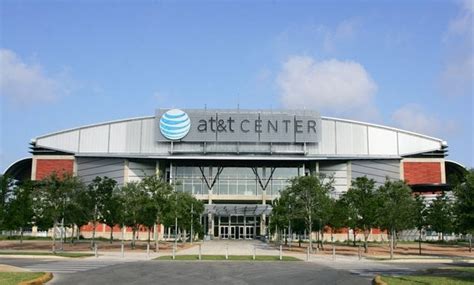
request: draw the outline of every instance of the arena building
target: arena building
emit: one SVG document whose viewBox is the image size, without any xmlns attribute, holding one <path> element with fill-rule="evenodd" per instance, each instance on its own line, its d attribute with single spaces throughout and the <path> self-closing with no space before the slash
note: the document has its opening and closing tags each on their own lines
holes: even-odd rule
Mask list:
<svg viewBox="0 0 474 285">
<path fill-rule="evenodd" d="M 253 238 L 266 234 L 272 202 L 288 184 L 288 179 L 300 175 L 313 175 L 319 172 L 335 178 L 334 195 L 338 196 L 348 190 L 352 179 L 362 176 L 373 178 L 379 186 L 387 179 L 403 179 L 416 191 L 432 196 L 449 188 L 446 173 L 460 171 L 461 166 L 446 160 L 448 144 L 441 139 L 390 127 L 349 120 L 319 116 L 318 112 L 306 110 L 278 110 L 158 109 L 154 116 L 135 118 L 89 125 L 39 136 L 31 141 L 31 157 L 16 162 L 7 169 L 5 173 L 20 179 L 40 180 L 53 172 L 71 172 L 87 183 L 97 176 L 108 176 L 123 184 L 139 180 L 146 175 L 160 174 L 176 186 L 177 191 L 188 192 L 206 203 L 205 212 L 202 221 L 210 238 L 232 239 Z M 103 226 L 97 230 L 106 232 Z"/>
</svg>

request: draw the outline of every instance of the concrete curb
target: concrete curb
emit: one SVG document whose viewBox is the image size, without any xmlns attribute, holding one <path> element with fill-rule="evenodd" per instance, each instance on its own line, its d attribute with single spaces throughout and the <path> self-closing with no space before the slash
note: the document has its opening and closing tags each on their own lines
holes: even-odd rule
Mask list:
<svg viewBox="0 0 474 285">
<path fill-rule="evenodd" d="M 377 275 L 377 277 L 376 275 L 372 281 L 372 284 L 375 285 L 388 285 L 387 283 L 383 281 L 379 275 Z"/>
<path fill-rule="evenodd" d="M 27 281 L 23 281 L 17 284 L 20 285 L 41 285 L 49 281 L 53 278 L 53 274 L 48 272 L 37 278 L 32 280 Z"/>
</svg>

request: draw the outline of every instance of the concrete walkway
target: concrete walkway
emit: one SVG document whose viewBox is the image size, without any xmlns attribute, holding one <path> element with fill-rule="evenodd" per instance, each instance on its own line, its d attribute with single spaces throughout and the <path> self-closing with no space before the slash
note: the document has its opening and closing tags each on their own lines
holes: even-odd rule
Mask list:
<svg viewBox="0 0 474 285">
<path fill-rule="evenodd" d="M 199 254 L 199 245 L 201 245 L 201 254 L 206 255 L 226 255 L 226 249 L 229 255 L 253 255 L 254 247 L 257 255 L 279 255 L 279 251 L 265 243 L 257 240 L 211 240 L 198 243 L 193 247 L 181 250 L 176 253 L 178 255 L 194 255 Z"/>
</svg>

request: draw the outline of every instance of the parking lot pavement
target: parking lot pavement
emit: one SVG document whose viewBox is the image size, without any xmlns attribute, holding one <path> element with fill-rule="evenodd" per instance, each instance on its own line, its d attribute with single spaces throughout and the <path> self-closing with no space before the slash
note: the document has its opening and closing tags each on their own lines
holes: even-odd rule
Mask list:
<svg viewBox="0 0 474 285">
<path fill-rule="evenodd" d="M 311 263 L 299 262 L 231 262 L 220 261 L 198 262 L 163 261 L 148 261 L 146 262 L 135 262 L 113 265 L 84 272 L 79 272 L 60 276 L 54 279 L 51 284 L 155 284 L 227 284 L 269 284 L 273 285 L 288 284 L 371 284 L 371 277 L 356 275 L 349 272 Z"/>
</svg>

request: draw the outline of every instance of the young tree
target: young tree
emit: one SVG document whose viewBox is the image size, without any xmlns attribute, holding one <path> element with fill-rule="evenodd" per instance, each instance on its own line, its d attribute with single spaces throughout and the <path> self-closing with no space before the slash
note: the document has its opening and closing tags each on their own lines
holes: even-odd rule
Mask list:
<svg viewBox="0 0 474 285">
<path fill-rule="evenodd" d="M 472 252 L 472 236 L 474 233 L 474 169 L 471 169 L 465 176 L 465 182 L 461 183 L 454 189 L 455 201 L 455 206 L 457 221 L 457 225 L 459 232 L 464 233 L 469 235 L 469 251 Z"/>
<path fill-rule="evenodd" d="M 4 175 L 0 175 L 0 229 L 5 229 L 5 225 L 6 209 L 7 204 L 13 190 L 14 185 L 14 181 L 13 179 L 9 177 Z"/>
<path fill-rule="evenodd" d="M 413 211 L 414 218 L 413 216 L 414 223 L 416 227 L 419 232 L 419 255 L 423 254 L 422 253 L 421 250 L 422 250 L 421 246 L 422 236 L 422 231 L 426 226 L 427 205 L 426 204 L 424 199 L 421 195 L 417 195 L 415 196 L 414 205 L 414 213 Z"/>
<path fill-rule="evenodd" d="M 121 197 L 118 192 L 118 188 L 115 188 L 112 194 L 109 199 L 105 202 L 104 207 L 102 213 L 102 217 L 101 221 L 110 227 L 110 245 L 113 241 L 113 230 L 116 225 L 121 223 L 123 219 L 123 202 Z"/>
<path fill-rule="evenodd" d="M 272 212 L 271 219 L 269 225 L 270 231 L 277 234 L 277 235 L 281 243 L 280 237 L 280 233 L 282 230 L 287 228 L 289 224 L 290 212 L 289 196 L 287 191 L 282 191 L 282 192 L 279 198 L 272 201 Z"/>
<path fill-rule="evenodd" d="M 380 205 L 376 212 L 378 215 L 379 221 L 379 225 L 390 232 L 391 239 L 390 248 L 390 256 L 393 257 L 394 238 L 396 233 L 414 226 L 414 218 L 415 202 L 411 192 L 412 192 L 409 186 L 401 180 L 393 181 L 387 179 L 384 185 L 380 186 L 377 194 Z"/>
<path fill-rule="evenodd" d="M 95 239 L 96 229 L 98 221 L 103 221 L 103 216 L 105 211 L 105 207 L 107 203 L 111 199 L 113 191 L 117 184 L 116 180 L 106 177 L 101 177 L 97 176 L 87 187 L 87 198 L 93 210 L 91 212 L 90 220 L 92 220 L 93 228 L 91 244 L 91 248 L 94 248 L 95 244 Z"/>
<path fill-rule="evenodd" d="M 350 224 L 350 210 L 347 203 L 346 204 L 346 200 L 341 198 L 342 199 L 335 200 L 330 210 L 330 217 L 328 225 L 331 227 L 331 240 L 333 240 L 333 232 L 338 229 L 340 229 L 346 227 Z"/>
<path fill-rule="evenodd" d="M 366 254 L 368 251 L 368 237 L 371 231 L 377 224 L 377 218 L 378 198 L 375 191 L 375 181 L 364 176 L 365 177 L 359 177 L 352 181 L 352 184 L 350 188 L 342 197 L 347 204 L 347 207 L 351 210 L 350 214 L 351 214 L 350 218 L 354 221 L 355 226 L 364 231 L 364 249 Z"/>
<path fill-rule="evenodd" d="M 140 226 L 141 218 L 141 211 L 143 199 L 142 195 L 144 191 L 141 191 L 139 182 L 130 182 L 121 187 L 120 196 L 123 202 L 123 225 L 127 226 L 132 228 L 132 241 L 131 243 L 132 249 L 135 249 L 135 235 Z"/>
<path fill-rule="evenodd" d="M 444 237 L 445 233 L 451 233 L 454 229 L 454 211 L 453 202 L 448 198 L 444 192 L 436 198 L 429 207 L 427 217 L 427 223 L 431 229 L 441 234 L 441 240 L 444 241 Z"/>
<path fill-rule="evenodd" d="M 18 229 L 20 230 L 20 243 L 22 243 L 24 230 L 26 227 L 30 227 L 32 224 L 34 214 L 33 209 L 33 198 L 32 196 L 33 182 L 29 181 L 26 181 L 22 183 L 17 183 L 13 188 L 12 192 L 11 197 L 8 201 L 6 207 L 5 223 L 7 229 L 15 230 Z"/>
<path fill-rule="evenodd" d="M 64 172 L 62 176 L 58 176 L 56 173 L 52 173 L 51 175 L 38 182 L 37 187 L 34 192 L 33 205 L 36 225 L 37 225 L 41 228 L 49 228 L 53 225 L 52 244 L 52 251 L 55 252 L 56 250 L 55 240 L 57 224 L 63 218 L 64 218 L 66 206 L 71 201 L 71 195 L 74 189 L 80 187 L 82 183 L 75 177 Z"/>
<path fill-rule="evenodd" d="M 161 220 L 164 215 L 170 201 L 173 190 L 172 186 L 157 175 L 151 176 L 145 176 L 141 182 L 141 186 L 151 197 L 154 209 L 156 215 L 155 220 L 155 224 L 159 225 Z M 155 252 L 158 248 L 158 236 L 156 231 L 155 233 Z"/>
<path fill-rule="evenodd" d="M 88 194 L 83 184 L 77 187 L 71 192 L 71 197 L 69 202 L 66 206 L 65 213 L 65 220 L 72 230 L 71 239 L 71 243 L 74 243 L 74 238 L 75 236 L 79 237 L 80 232 L 80 228 L 85 225 L 90 221 L 91 213 L 94 209 L 89 200 Z M 77 231 L 75 234 L 75 227 L 77 227 Z"/>
<path fill-rule="evenodd" d="M 191 224 L 193 227 L 193 231 L 200 230 L 200 226 L 199 219 L 201 215 L 204 211 L 204 204 L 198 200 L 189 193 L 181 192 L 177 192 L 177 208 L 176 210 L 178 218 L 178 225 L 182 232 L 186 233 L 186 232 L 191 230 Z"/>
<path fill-rule="evenodd" d="M 329 218 L 328 207 L 327 205 L 330 203 L 330 199 L 329 195 L 333 188 L 333 178 L 325 182 L 322 178 L 315 176 L 300 176 L 292 179 L 289 187 L 281 192 L 288 192 L 283 195 L 288 195 L 292 211 L 295 217 L 299 217 L 304 219 L 307 231 L 310 234 L 309 245 L 312 252 L 312 233 L 315 222 L 320 222 L 325 221 Z"/>
</svg>

